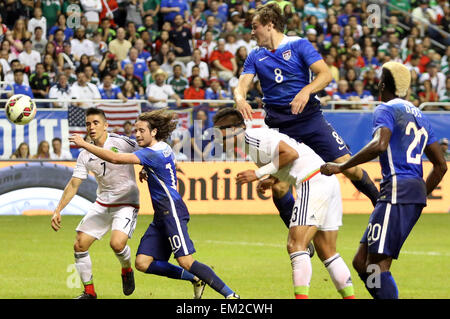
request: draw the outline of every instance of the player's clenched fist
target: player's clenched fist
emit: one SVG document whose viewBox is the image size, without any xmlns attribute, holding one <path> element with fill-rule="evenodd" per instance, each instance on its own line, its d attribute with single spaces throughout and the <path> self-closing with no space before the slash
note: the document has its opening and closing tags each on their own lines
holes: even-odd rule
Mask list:
<svg viewBox="0 0 450 319">
<path fill-rule="evenodd" d="M 237 178 L 236 179 L 238 184 L 242 184 L 247 183 L 254 181 L 258 179 L 256 175 L 254 170 L 247 170 L 237 174 Z"/>
<path fill-rule="evenodd" d="M 334 174 L 337 174 L 342 172 L 341 167 L 339 164 L 333 163 L 326 163 L 321 166 L 320 169 L 321 174 L 328 176 L 330 176 Z"/>
<path fill-rule="evenodd" d="M 60 213 L 56 213 L 56 211 L 52 217 L 51 222 L 51 227 L 56 231 L 58 231 L 61 227 L 61 217 Z"/>
</svg>

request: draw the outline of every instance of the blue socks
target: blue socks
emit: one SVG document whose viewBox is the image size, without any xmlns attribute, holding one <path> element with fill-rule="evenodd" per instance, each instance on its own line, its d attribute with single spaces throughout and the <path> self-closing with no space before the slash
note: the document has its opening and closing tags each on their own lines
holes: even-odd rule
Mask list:
<svg viewBox="0 0 450 319">
<path fill-rule="evenodd" d="M 212 288 L 221 294 L 226 297 L 234 293 L 215 273 L 210 267 L 195 260 L 190 269 L 190 272 L 208 284 Z"/>
<path fill-rule="evenodd" d="M 352 184 L 361 192 L 367 196 L 371 201 L 374 207 L 376 204 L 377 200 L 379 196 L 379 192 L 377 188 L 373 182 L 370 178 L 365 170 L 361 170 L 363 171 L 363 176 L 361 180 L 357 181 L 351 180 Z"/>
<path fill-rule="evenodd" d="M 364 283 L 367 290 L 371 295 L 375 299 L 398 299 L 398 289 L 394 279 L 389 271 L 380 273 L 380 287 L 376 287 L 370 288 L 367 285 L 367 281 L 368 275 L 367 273 L 359 274 L 359 276 Z"/>
<path fill-rule="evenodd" d="M 273 201 L 279 212 L 281 218 L 287 227 L 289 227 L 290 221 L 292 215 L 292 211 L 295 203 L 294 197 L 290 191 L 289 191 L 281 198 L 277 198 L 273 196 L 272 195 Z"/>
<path fill-rule="evenodd" d="M 394 279 L 389 271 L 385 272 L 380 273 L 380 284 L 381 284 L 380 288 L 375 288 L 375 299 L 398 299 L 398 289 L 397 287 Z"/>
<path fill-rule="evenodd" d="M 169 278 L 176 279 L 186 280 L 194 282 L 194 276 L 193 274 L 178 266 L 172 264 L 166 261 L 153 260 L 150 265 L 146 272 L 149 274 L 153 274 L 161 276 L 165 276 Z"/>
</svg>

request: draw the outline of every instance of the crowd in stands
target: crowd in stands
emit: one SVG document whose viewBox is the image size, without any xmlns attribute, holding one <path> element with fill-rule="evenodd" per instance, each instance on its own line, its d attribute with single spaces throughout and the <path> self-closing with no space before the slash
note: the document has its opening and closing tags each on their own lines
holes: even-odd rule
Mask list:
<svg viewBox="0 0 450 319">
<path fill-rule="evenodd" d="M 373 10 L 368 10 L 369 0 L 297 0 L 293 1 L 275 0 L 129 0 L 6 0 L 0 2 L 0 79 L 3 98 L 19 92 L 36 98 L 71 99 L 119 99 L 123 101 L 145 99 L 151 108 L 171 107 L 176 108 L 193 107 L 197 110 L 204 110 L 221 104 L 183 103 L 180 99 L 231 99 L 247 55 L 257 45 L 251 34 L 251 19 L 256 6 L 277 1 L 285 15 L 285 35 L 306 37 L 320 53 L 332 71 L 333 80 L 319 95 L 323 107 L 328 108 L 330 101 L 359 101 L 354 104 L 337 104 L 335 109 L 373 109 L 373 104 L 358 103 L 378 100 L 378 83 L 382 64 L 391 60 L 405 63 L 411 71 L 412 83 L 407 99 L 417 106 L 424 102 L 450 102 L 450 8 L 447 0 L 394 0 L 382 5 L 380 12 L 385 12 L 388 20 L 373 17 Z M 247 98 L 256 109 L 262 106 L 261 89 L 256 78 Z M 39 107 L 59 108 L 67 106 L 67 101 L 66 102 L 39 103 Z M 450 106 L 440 105 L 426 107 L 425 110 L 450 110 Z M 167 99 L 175 99 L 175 103 L 169 105 Z"/>
</svg>

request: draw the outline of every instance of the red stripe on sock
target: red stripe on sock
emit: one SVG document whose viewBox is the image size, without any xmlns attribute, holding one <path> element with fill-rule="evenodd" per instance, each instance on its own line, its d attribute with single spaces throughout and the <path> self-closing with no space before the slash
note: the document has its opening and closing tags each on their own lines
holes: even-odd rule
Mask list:
<svg viewBox="0 0 450 319">
<path fill-rule="evenodd" d="M 126 275 L 125 274 L 133 271 L 131 267 L 129 268 L 122 268 L 122 275 Z"/>
<path fill-rule="evenodd" d="M 343 297 L 343 299 L 356 299 L 354 295 L 351 296 Z"/>
<path fill-rule="evenodd" d="M 295 297 L 295 299 L 308 299 L 308 295 L 300 294 L 296 294 Z"/>
<path fill-rule="evenodd" d="M 85 285 L 84 288 L 86 293 L 94 296 L 96 295 L 94 288 L 94 285 L 92 284 L 87 284 L 89 285 Z"/>
</svg>

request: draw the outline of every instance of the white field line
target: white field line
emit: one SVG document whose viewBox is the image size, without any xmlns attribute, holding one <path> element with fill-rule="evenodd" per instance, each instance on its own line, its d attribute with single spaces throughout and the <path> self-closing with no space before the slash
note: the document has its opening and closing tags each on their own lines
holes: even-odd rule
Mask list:
<svg viewBox="0 0 450 319">
<path fill-rule="evenodd" d="M 195 241 L 197 242 L 211 244 L 228 245 L 251 246 L 266 247 L 281 248 L 285 248 L 287 245 L 276 244 L 257 242 L 233 241 L 225 241 L 207 240 L 202 241 Z M 445 253 L 429 251 L 430 252 L 416 251 L 412 251 L 402 250 L 399 254 L 414 255 L 437 256 L 443 256 L 450 257 L 450 253 Z M 348 248 L 340 248 L 337 250 L 355 250 Z"/>
</svg>

